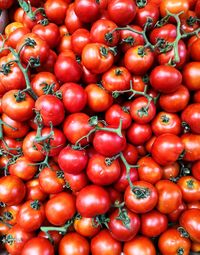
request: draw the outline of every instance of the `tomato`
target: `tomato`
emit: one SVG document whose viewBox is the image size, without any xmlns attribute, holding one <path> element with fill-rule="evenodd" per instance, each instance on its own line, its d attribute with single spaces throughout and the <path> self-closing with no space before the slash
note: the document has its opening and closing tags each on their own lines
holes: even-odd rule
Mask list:
<svg viewBox="0 0 200 255">
<path fill-rule="evenodd" d="M 9 206 L 12 205 L 16 205 L 21 203 L 25 196 L 26 191 L 25 186 L 21 179 L 19 177 L 10 175 L 11 176 L 5 176 L 0 178 L 0 201 L 4 203 Z"/>
<path fill-rule="evenodd" d="M 183 199 L 185 202 L 189 202 L 198 201 L 200 198 L 200 182 L 193 177 L 191 176 L 184 176 L 179 179 L 177 184 L 178 184 L 182 192 L 183 198 Z"/>
<path fill-rule="evenodd" d="M 162 168 L 150 157 L 141 157 L 137 163 L 139 165 L 138 170 L 139 179 L 142 181 L 144 181 L 148 182 L 152 184 L 154 184 L 162 178 L 163 172 Z"/>
<path fill-rule="evenodd" d="M 133 120 L 140 124 L 145 124 L 150 122 L 154 117 L 156 113 L 156 109 L 155 105 L 152 100 L 150 103 L 146 97 L 142 96 L 137 98 L 132 101 L 130 109 L 130 114 Z"/>
<path fill-rule="evenodd" d="M 60 39 L 59 44 L 58 42 L 57 49 L 58 53 L 60 53 L 70 50 L 72 50 L 72 39 L 71 41 L 72 36 L 67 33 L 68 34 L 64 34 Z"/>
<path fill-rule="evenodd" d="M 96 235 L 100 230 L 101 229 L 100 226 L 95 226 L 95 222 L 94 218 L 88 218 L 82 217 L 79 219 L 75 219 L 74 224 L 74 228 L 76 231 L 76 232 L 85 237 L 90 237 L 90 238 Z"/>
<path fill-rule="evenodd" d="M 91 42 L 90 32 L 87 29 L 81 28 L 73 32 L 72 36 L 71 37 L 71 46 L 76 55 L 81 55 L 83 49 L 85 45 Z"/>
<path fill-rule="evenodd" d="M 189 10 L 187 16 L 183 19 L 181 19 L 181 27 L 182 31 L 187 33 L 195 31 L 198 27 L 198 23 L 195 21 L 197 17 L 197 14 L 193 11 Z M 188 41 L 188 45 L 189 47 L 189 43 Z M 194 23 L 193 21 L 194 19 Z"/>
<path fill-rule="evenodd" d="M 61 169 L 65 172 L 71 174 L 78 174 L 84 170 L 88 162 L 88 157 L 86 151 L 83 149 L 80 150 L 69 146 L 68 146 L 61 150 L 61 151 L 58 157 L 58 163 Z"/>
<path fill-rule="evenodd" d="M 102 43 L 109 46 L 116 46 L 118 43 L 120 38 L 119 34 L 120 35 L 118 31 L 111 32 L 118 27 L 117 26 L 113 21 L 106 19 L 100 19 L 93 23 L 93 24 L 90 31 L 90 36 L 91 42 L 100 43 Z"/>
<path fill-rule="evenodd" d="M 131 144 L 127 143 L 125 149 L 123 151 L 123 155 L 128 163 L 132 165 L 133 165 L 137 162 L 138 156 L 138 152 L 136 148 L 136 147 Z"/>
<path fill-rule="evenodd" d="M 82 80 L 85 84 L 89 84 L 96 83 L 100 80 L 100 75 L 96 74 L 93 73 L 89 70 L 83 65 L 82 64 L 83 71 Z"/>
<path fill-rule="evenodd" d="M 200 209 L 189 209 L 184 211 L 179 219 L 179 222 L 182 227 L 186 230 L 189 235 L 191 240 L 196 242 L 200 242 L 200 230 L 199 226 L 200 222 Z"/>
<path fill-rule="evenodd" d="M 46 217 L 50 223 L 57 226 L 61 226 L 65 224 L 65 222 L 73 217 L 76 211 L 75 203 L 75 199 L 73 195 L 66 192 L 60 192 L 48 200 L 48 201 L 45 206 L 45 211 Z M 54 212 L 53 214 L 51 213 Z"/>
<path fill-rule="evenodd" d="M 42 190 L 39 183 L 39 179 L 37 178 L 31 180 L 27 182 L 26 183 L 26 200 L 36 200 L 43 201 L 47 198 L 47 194 Z"/>
<path fill-rule="evenodd" d="M 117 25 L 122 26 L 128 25 L 134 18 L 136 14 L 136 6 L 134 2 L 129 0 L 124 1 L 120 0 L 110 0 L 108 4 L 108 14 L 111 20 L 117 24 Z"/>
<path fill-rule="evenodd" d="M 151 43 L 156 44 L 158 40 L 159 39 L 163 39 L 165 41 L 169 42 L 173 42 L 176 38 L 177 35 L 176 26 L 172 24 L 164 24 L 163 26 L 154 28 L 151 32 L 150 30 L 150 37 L 149 35 L 150 41 Z"/>
<path fill-rule="evenodd" d="M 112 53 L 109 50 L 108 46 L 104 45 L 106 44 L 98 43 L 88 43 L 83 49 L 81 57 L 83 65 L 94 73 L 98 74 L 106 72 L 112 65 L 114 61 L 114 57 Z"/>
<path fill-rule="evenodd" d="M 0 5 L 0 9 L 7 9 L 11 7 L 14 2 L 14 0 L 1 0 Z"/>
<path fill-rule="evenodd" d="M 106 8 L 107 6 L 107 0 L 102 0 L 97 3 L 95 0 L 84 0 L 86 1 L 80 0 L 75 0 L 74 10 L 76 14 L 81 21 L 82 22 L 86 23 L 90 23 L 95 21 L 99 18 L 101 10 Z"/>
<path fill-rule="evenodd" d="M 49 52 L 49 47 L 46 41 L 42 40 L 39 36 L 33 33 L 27 33 L 20 39 L 16 47 L 16 50 L 19 51 L 23 44 L 24 45 L 25 45 L 20 52 L 20 57 L 22 61 L 26 64 L 31 63 L 31 66 L 38 66 L 38 61 L 40 66 L 40 64 L 42 64 L 47 60 Z"/>
<path fill-rule="evenodd" d="M 200 90 L 197 90 L 194 94 L 193 99 L 194 103 L 200 103 Z"/>
<path fill-rule="evenodd" d="M 80 139 L 84 136 L 86 135 L 93 129 L 89 122 L 90 120 L 89 116 L 88 115 L 84 113 L 78 112 L 79 113 L 75 113 L 68 115 L 64 122 L 63 127 L 63 131 L 67 139 L 70 143 L 74 144 Z M 86 145 L 88 143 L 87 139 L 84 139 L 80 141 L 81 146 L 82 145 Z"/>
<path fill-rule="evenodd" d="M 40 161 L 44 160 L 45 156 L 42 151 L 38 150 L 36 146 L 35 145 L 36 133 L 37 135 L 36 131 L 30 131 L 26 136 L 23 141 L 22 148 L 23 153 L 26 158 L 33 162 L 42 162 Z"/>
<path fill-rule="evenodd" d="M 60 55 L 59 55 L 54 66 L 54 72 L 57 79 L 63 83 L 70 82 L 78 82 L 81 78 L 82 74 L 82 70 L 81 66 L 76 60 L 71 58 L 71 57 Z M 65 74 L 68 73 L 68 75 Z"/>
<path fill-rule="evenodd" d="M 74 2 L 70 4 L 67 10 L 65 20 L 65 24 L 69 33 L 72 34 L 78 29 L 83 27 L 83 24 L 79 18 L 76 14 L 74 8 L 75 8 L 75 4 Z"/>
<path fill-rule="evenodd" d="M 192 174 L 194 177 L 195 178 L 200 181 L 200 161 L 199 160 L 197 161 L 192 164 L 192 169 L 191 167 L 192 173 Z"/>
<path fill-rule="evenodd" d="M 18 28 L 10 33 L 9 34 L 7 41 L 6 41 L 8 46 L 9 46 L 15 49 L 19 40 L 25 35 L 31 31 L 28 28 L 24 27 L 18 27 Z"/>
<path fill-rule="evenodd" d="M 45 13 L 46 13 L 48 20 L 49 20 L 54 23 L 58 25 L 63 24 L 68 6 L 68 1 L 60 0 L 55 0 L 57 1 L 51 0 L 47 0 L 44 4 Z"/>
<path fill-rule="evenodd" d="M 119 162 L 116 158 L 116 160 L 110 160 L 107 158 L 99 154 L 97 154 L 95 155 L 89 159 L 87 166 L 86 172 L 89 179 L 94 184 L 103 186 L 105 185 L 109 185 L 113 183 L 119 178 L 121 170 Z"/>
<path fill-rule="evenodd" d="M 145 49 L 143 45 L 138 45 L 133 47 L 132 47 L 126 51 L 125 55 L 124 56 L 124 64 L 127 69 L 132 73 L 135 75 L 143 75 L 149 70 L 152 65 L 154 61 L 154 54 L 149 48 Z"/>
<path fill-rule="evenodd" d="M 103 86 L 106 90 L 111 92 L 116 91 L 114 90 L 121 91 L 126 90 L 130 88 L 130 84 L 131 76 L 130 72 L 124 67 L 113 67 L 103 74 L 102 79 L 102 84 Z"/>
<path fill-rule="evenodd" d="M 127 132 L 127 137 L 130 142 L 134 145 L 142 145 L 149 140 L 152 135 L 152 130 L 150 125 L 148 124 L 138 124 L 137 122 L 133 122 L 135 123 L 132 123 Z"/>
<path fill-rule="evenodd" d="M 21 253 L 21 255 L 32 255 L 36 254 L 45 255 L 54 255 L 54 250 L 53 246 L 50 241 L 45 238 L 41 237 L 36 237 L 31 239 L 25 244 Z"/>
<path fill-rule="evenodd" d="M 106 110 L 111 106 L 113 102 L 113 98 L 112 97 L 107 90 L 105 90 L 102 86 L 97 84 L 91 83 L 85 87 L 85 91 L 87 94 L 87 105 L 95 112 L 102 112 Z"/>
<path fill-rule="evenodd" d="M 59 244 L 59 255 L 89 255 L 89 243 L 86 238 L 77 233 L 67 233 L 61 240 Z"/>
<path fill-rule="evenodd" d="M 62 192 L 64 188 L 65 183 L 64 176 L 63 172 L 58 170 L 56 171 L 47 167 L 43 168 L 39 175 L 39 183 L 42 190 L 43 191 L 48 194 L 52 194 Z"/>
<path fill-rule="evenodd" d="M 181 235 L 181 233 L 176 229 L 170 228 L 160 235 L 158 242 L 158 246 L 160 251 L 163 255 L 169 255 L 180 254 L 181 252 L 184 254 L 189 254 L 191 245 L 191 243 L 189 239 Z"/>
<path fill-rule="evenodd" d="M 81 172 L 80 174 L 69 174 L 65 172 L 64 175 L 66 183 L 66 186 L 70 188 L 74 193 L 79 191 L 86 186 L 89 182 L 89 181 L 85 172 Z"/>
<path fill-rule="evenodd" d="M 94 148 L 96 151 L 104 156 L 109 157 L 111 157 L 117 154 L 125 149 L 126 145 L 126 139 L 124 135 L 120 136 L 117 134 L 116 133 L 102 130 L 98 131 L 97 131 L 94 136 L 93 143 Z M 109 128 L 109 126 L 106 127 Z"/>
<path fill-rule="evenodd" d="M 49 54 L 45 62 L 42 66 L 36 68 L 38 72 L 44 72 L 42 71 L 52 72 L 53 74 L 54 66 L 54 65 L 56 61 L 57 57 L 56 53 L 52 50 L 50 48 L 49 53 Z"/>
<path fill-rule="evenodd" d="M 17 222 L 17 215 L 21 206 L 20 203 L 19 205 L 15 205 L 9 206 L 4 207 L 1 213 L 1 215 L 3 219 L 4 223 L 7 223 L 11 225 L 12 226 L 14 226 Z"/>
<path fill-rule="evenodd" d="M 168 220 L 166 215 L 161 213 L 160 212 L 156 210 L 153 210 L 151 211 L 141 215 L 141 233 L 146 236 L 151 238 L 154 237 L 158 236 L 166 230 L 168 226 Z"/>
<path fill-rule="evenodd" d="M 4 135 L 8 136 L 7 137 L 16 139 L 17 138 L 21 138 L 25 136 L 28 132 L 29 131 L 29 127 L 27 123 L 26 122 L 22 122 L 11 119 L 10 117 L 3 113 L 1 117 L 3 122 L 5 123 L 11 126 L 12 127 L 6 126 L 8 125 L 3 125 L 3 129 Z"/>
<path fill-rule="evenodd" d="M 110 206 L 110 198 L 108 193 L 105 189 L 100 186 L 96 185 L 89 185 L 85 187 L 78 193 L 76 201 L 76 207 L 81 216 L 86 217 L 93 217 L 102 214 L 106 213 L 109 210 Z"/>
<path fill-rule="evenodd" d="M 200 59 L 198 55 L 200 52 L 200 41 L 198 38 L 197 40 L 193 42 L 189 49 L 190 50 L 189 54 L 190 52 L 190 56 L 193 61 L 200 61 Z"/>
<path fill-rule="evenodd" d="M 33 110 L 35 103 L 31 96 L 30 97 L 27 93 L 21 92 L 18 90 L 11 90 L 4 94 L 4 95 L 2 99 L 2 108 L 4 113 L 9 117 L 14 120 L 19 121 L 25 121 L 29 119 L 33 116 Z"/>
<path fill-rule="evenodd" d="M 156 250 L 151 240 L 148 238 L 144 236 L 139 236 L 125 243 L 124 246 L 123 250 L 124 254 L 128 255 L 137 254 L 152 255 L 156 255 Z"/>
<path fill-rule="evenodd" d="M 182 135 L 181 140 L 182 138 L 182 143 L 184 144 L 185 152 L 184 156 L 184 160 L 189 161 L 193 161 L 200 160 L 200 153 L 199 155 L 200 149 L 200 137 L 199 135 L 191 134 L 193 133 L 190 133 Z"/>
<path fill-rule="evenodd" d="M 175 162 L 173 163 L 162 167 L 163 171 L 163 174 L 162 179 L 166 179 L 170 180 L 170 178 L 176 178 L 179 174 L 180 170 L 180 166 L 178 162 Z"/>
<path fill-rule="evenodd" d="M 118 241 L 112 237 L 108 229 L 103 229 L 94 237 L 92 238 L 91 243 L 91 249 L 92 255 L 120 255 L 122 251 L 122 246 L 121 242 Z"/>
<path fill-rule="evenodd" d="M 36 22 L 40 22 L 43 18 L 43 16 L 41 12 L 39 10 L 37 13 L 36 9 L 37 10 L 35 7 L 31 7 L 30 10 L 30 12 L 34 13 L 31 15 L 35 17 L 31 18 L 30 15 L 28 15 L 24 10 L 23 14 L 21 22 L 22 22 L 24 26 L 31 30 L 32 30 L 32 28 L 38 23 Z"/>
<path fill-rule="evenodd" d="M 48 23 L 47 21 L 47 24 L 43 23 L 35 25 L 32 30 L 32 32 L 36 34 L 42 39 L 46 41 L 50 48 L 52 48 L 52 49 L 56 47 L 60 39 L 60 34 L 59 29 L 57 25 L 53 23 Z"/>
<path fill-rule="evenodd" d="M 156 136 L 158 136 L 162 134 L 169 133 L 176 135 L 179 135 L 181 132 L 181 121 L 178 115 L 176 114 L 164 112 L 159 112 L 156 116 L 152 122 L 152 130 Z"/>
<path fill-rule="evenodd" d="M 22 228 L 19 225 L 15 225 L 7 232 L 7 236 L 6 236 L 8 239 L 12 237 L 15 240 L 12 242 L 6 242 L 5 247 L 10 254 L 15 255 L 20 255 L 24 246 L 28 240 L 29 240 L 34 237 L 34 235 L 33 233 L 29 233 L 27 232 Z"/>
<path fill-rule="evenodd" d="M 48 231 L 48 232 L 50 235 L 53 241 L 54 249 L 55 249 L 57 250 L 59 243 L 62 238 L 62 235 L 57 231 Z M 40 231 L 38 235 L 38 237 L 42 237 L 47 239 L 49 238 L 46 232 Z"/>
<path fill-rule="evenodd" d="M 160 98 L 159 99 L 159 103 L 162 109 L 167 112 L 174 113 L 178 112 L 182 110 L 187 106 L 189 102 L 190 96 L 188 88 L 182 85 L 174 92 L 169 94 L 161 94 Z"/>
<path fill-rule="evenodd" d="M 173 223 L 177 222 L 180 217 L 181 214 L 183 214 L 181 213 L 187 209 L 187 208 L 186 204 L 183 202 L 182 202 L 177 209 L 172 212 L 168 214 L 168 218 L 170 222 L 175 222 Z"/>
<path fill-rule="evenodd" d="M 152 87 L 157 91 L 164 93 L 170 93 L 174 92 L 180 87 L 182 80 L 182 76 L 180 72 L 178 70 L 171 66 L 164 65 L 160 65 L 160 66 L 155 67 L 152 71 L 150 75 L 150 82 Z"/>
<path fill-rule="evenodd" d="M 170 164 L 176 161 L 177 161 L 181 154 L 184 150 L 184 144 L 179 137 L 173 134 L 167 133 L 165 134 L 163 134 L 157 137 L 154 143 L 153 143 L 151 151 L 153 159 L 159 164 L 163 166 Z"/>
<path fill-rule="evenodd" d="M 181 190 L 178 185 L 168 180 L 161 180 L 157 182 L 155 186 L 157 190 L 158 194 L 158 198 L 157 209 L 158 211 L 165 214 L 170 213 L 177 209 L 182 202 L 182 194 Z"/>
<path fill-rule="evenodd" d="M 23 24 L 19 22 L 12 22 L 5 27 L 5 35 L 8 36 L 9 36 L 9 34 L 16 30 L 18 28 L 23 27 Z"/>
<path fill-rule="evenodd" d="M 136 24 L 140 26 L 140 27 L 144 27 L 148 19 L 152 20 L 151 21 L 151 23 L 149 27 L 148 25 L 148 29 L 153 28 L 157 21 L 158 21 L 159 15 L 159 8 L 154 4 L 148 2 L 145 6 L 142 6 L 137 9 L 137 11 L 135 19 Z"/>
<path fill-rule="evenodd" d="M 29 159 L 23 156 L 19 157 L 18 157 L 14 164 L 12 164 L 9 166 L 8 167 L 9 173 L 18 177 L 25 181 L 32 179 L 36 173 L 38 169 L 37 170 L 37 166 L 33 165 L 31 165 L 32 163 Z"/>
<path fill-rule="evenodd" d="M 128 241 L 135 237 L 139 230 L 140 226 L 140 220 L 138 215 L 125 208 L 122 208 L 121 211 L 119 209 L 115 209 L 115 211 L 111 213 L 110 217 L 109 215 L 110 220 L 108 224 L 109 229 L 113 238 L 114 238 L 119 241 Z M 121 219 L 120 217 L 121 215 Z"/>
<path fill-rule="evenodd" d="M 194 133 L 200 134 L 200 130 L 198 125 L 196 124 L 199 122 L 200 114 L 200 104 L 198 103 L 194 103 L 196 104 L 191 104 L 186 107 L 182 113 L 181 116 L 182 121 L 186 124 L 193 134 Z"/>
<path fill-rule="evenodd" d="M 160 12 L 162 17 L 163 17 L 167 14 L 167 10 L 173 14 L 177 14 L 181 12 L 184 12 L 179 16 L 182 17 L 186 16 L 189 9 L 189 1 L 187 0 L 182 0 L 178 2 L 175 0 L 163 0 L 160 5 Z"/>
<path fill-rule="evenodd" d="M 63 121 L 65 113 L 63 104 L 56 96 L 52 95 L 42 95 L 37 99 L 35 103 L 35 108 L 37 112 L 38 110 L 40 114 L 42 119 L 42 123 L 46 126 L 50 126 L 51 124 L 54 126 L 60 125 L 62 121 Z"/>
<path fill-rule="evenodd" d="M 200 89 L 200 71 L 199 73 L 200 67 L 200 62 L 190 62 L 186 64 L 183 69 L 183 81 L 185 85 L 189 90 L 193 91 L 193 90 L 195 91 Z"/>
<path fill-rule="evenodd" d="M 136 181 L 134 182 L 133 183 L 133 187 L 128 186 L 125 191 L 124 196 L 125 205 L 126 205 L 128 209 L 129 209 L 133 212 L 138 213 L 145 213 L 152 210 L 156 205 L 158 201 L 158 195 L 157 191 L 153 185 L 147 182 L 143 181 Z"/>
</svg>

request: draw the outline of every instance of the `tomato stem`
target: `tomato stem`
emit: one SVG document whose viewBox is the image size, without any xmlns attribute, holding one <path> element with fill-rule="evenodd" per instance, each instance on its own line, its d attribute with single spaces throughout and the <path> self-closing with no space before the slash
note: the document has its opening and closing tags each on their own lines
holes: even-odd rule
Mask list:
<svg viewBox="0 0 200 255">
<path fill-rule="evenodd" d="M 189 238 L 190 237 L 188 232 L 182 227 L 181 226 L 176 229 L 179 231 L 179 232 L 181 236 L 182 237 Z"/>
<path fill-rule="evenodd" d="M 123 225 L 128 229 L 130 229 L 130 219 L 127 212 L 126 208 L 123 208 L 119 207 L 118 210 L 119 210 L 118 217 L 117 215 L 116 219 L 122 221 Z"/>
<path fill-rule="evenodd" d="M 92 219 L 92 226 L 96 228 L 100 226 L 101 227 L 103 227 L 103 225 L 107 228 L 109 229 L 108 224 L 110 220 L 111 219 L 105 216 L 107 215 L 101 214 L 103 215 L 98 215 L 93 218 Z"/>
</svg>

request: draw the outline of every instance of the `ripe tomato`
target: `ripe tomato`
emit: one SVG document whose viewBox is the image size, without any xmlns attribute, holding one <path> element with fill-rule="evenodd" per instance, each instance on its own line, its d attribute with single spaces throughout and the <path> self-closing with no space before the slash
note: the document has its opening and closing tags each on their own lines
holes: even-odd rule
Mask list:
<svg viewBox="0 0 200 255">
<path fill-rule="evenodd" d="M 7 223 L 11 225 L 12 226 L 16 225 L 17 221 L 17 215 L 21 206 L 21 204 L 17 205 L 9 206 L 7 206 L 2 209 L 1 215 L 3 218 L 4 223 Z"/>
<path fill-rule="evenodd" d="M 178 184 L 182 192 L 184 202 L 191 202 L 200 200 L 200 181 L 196 180 L 193 176 L 184 176 L 179 179 L 177 184 Z"/>
<path fill-rule="evenodd" d="M 128 25 L 134 18 L 136 14 L 136 6 L 134 2 L 129 0 L 124 1 L 120 0 L 110 0 L 108 4 L 108 14 L 111 20 L 115 22 L 117 25 L 122 26 Z"/>
<path fill-rule="evenodd" d="M 127 137 L 130 142 L 134 145 L 142 145 L 150 139 L 152 135 L 152 130 L 150 124 L 139 124 L 136 122 L 134 123 L 132 123 L 127 132 Z"/>
<path fill-rule="evenodd" d="M 157 137 L 154 143 L 153 143 L 151 151 L 153 159 L 159 164 L 163 166 L 170 164 L 176 161 L 177 161 L 181 154 L 184 150 L 184 144 L 179 137 L 173 134 L 167 133 L 165 134 L 163 134 Z"/>
<path fill-rule="evenodd" d="M 178 162 L 175 162 L 173 163 L 162 167 L 163 171 L 163 174 L 162 179 L 166 179 L 170 180 L 170 178 L 176 178 L 179 174 L 180 170 L 180 166 Z"/>
<path fill-rule="evenodd" d="M 45 238 L 41 237 L 36 237 L 31 239 L 25 244 L 21 253 L 21 255 L 32 255 L 36 254 L 45 255 L 55 255 L 53 246 L 50 241 Z"/>
<path fill-rule="evenodd" d="M 110 160 L 107 158 L 99 154 L 97 154 L 95 155 L 89 159 L 87 166 L 86 172 L 89 179 L 94 184 L 103 186 L 105 185 L 109 185 L 113 183 L 119 178 L 121 170 L 119 162 L 116 158 L 116 160 Z"/>
<path fill-rule="evenodd" d="M 81 28 L 73 32 L 72 36 L 71 37 L 71 46 L 73 50 L 75 53 L 76 54 L 80 56 L 85 45 L 91 42 L 90 33 L 87 29 Z"/>
<path fill-rule="evenodd" d="M 139 236 L 125 243 L 124 246 L 123 250 L 124 254 L 128 255 L 137 254 L 141 254 L 156 255 L 156 250 L 154 246 L 154 245 L 150 239 L 144 236 Z"/>
<path fill-rule="evenodd" d="M 190 62 L 186 64 L 183 69 L 183 81 L 185 85 L 188 89 L 192 91 L 199 90 L 200 88 L 200 62 Z"/>
<path fill-rule="evenodd" d="M 56 226 L 61 226 L 65 224 L 67 220 L 71 219 L 74 215 L 76 211 L 75 201 L 75 197 L 73 195 L 66 192 L 60 192 L 48 200 L 45 206 L 45 212 L 47 220 L 52 224 Z"/>
<path fill-rule="evenodd" d="M 187 238 L 181 235 L 181 233 L 176 229 L 170 228 L 160 235 L 158 242 L 158 246 L 160 251 L 163 255 L 169 255 L 180 254 L 181 252 L 184 254 L 189 254 L 191 245 L 191 241 Z"/>
<path fill-rule="evenodd" d="M 190 128 L 192 133 L 195 133 L 200 134 L 200 129 L 198 124 L 200 120 L 200 103 L 195 103 L 187 106 L 182 113 L 181 116 L 182 121 Z"/>
<path fill-rule="evenodd" d="M 159 39 L 163 39 L 168 42 L 173 42 L 175 39 L 177 35 L 176 26 L 172 24 L 164 24 L 163 26 L 154 28 L 151 32 L 150 30 L 150 36 L 149 36 L 151 44 L 156 44 L 158 40 Z"/>
<path fill-rule="evenodd" d="M 156 210 L 153 210 L 151 211 L 141 215 L 141 233 L 146 236 L 151 238 L 154 237 L 158 236 L 166 230 L 168 226 L 168 219 L 166 215 L 161 213 L 160 212 Z"/>
<path fill-rule="evenodd" d="M 175 14 L 179 14 L 177 13 L 184 12 L 181 14 L 181 18 L 182 17 L 186 16 L 189 9 L 189 1 L 187 0 L 182 0 L 177 2 L 176 0 L 163 0 L 160 5 L 160 12 L 162 17 L 163 17 L 167 14 L 167 10 L 172 13 Z"/>
<path fill-rule="evenodd" d="M 157 182 L 155 186 L 157 190 L 158 194 L 158 198 L 157 209 L 158 211 L 165 214 L 170 213 L 177 209 L 180 205 L 182 202 L 182 194 L 181 190 L 178 185 L 168 180 L 161 180 Z"/>
<path fill-rule="evenodd" d="M 165 65 L 159 65 L 161 66 L 156 66 L 152 71 L 150 75 L 150 82 L 152 87 L 157 91 L 164 93 L 164 94 L 171 93 L 175 92 L 180 86 L 182 81 L 182 76 L 180 72 L 175 68 L 171 66 Z"/>
<path fill-rule="evenodd" d="M 147 182 L 143 181 L 136 181 L 134 182 L 133 183 L 133 187 L 128 186 L 125 191 L 124 196 L 125 205 L 126 205 L 128 209 L 129 209 L 133 212 L 138 213 L 145 213 L 152 210 L 156 205 L 158 201 L 158 195 L 157 191 L 153 185 Z"/>
<path fill-rule="evenodd" d="M 190 133 L 182 135 L 181 139 L 185 149 L 184 160 L 189 161 L 193 161 L 200 160 L 200 153 L 199 155 L 200 149 L 200 135 L 192 134 L 193 133 Z"/>
<path fill-rule="evenodd" d="M 2 10 L 10 8 L 14 2 L 14 0 L 4 0 L 6 1 L 2 0 L 1 0 L 0 5 L 0 9 L 4 9 Z"/>
<path fill-rule="evenodd" d="M 31 180 L 27 182 L 26 183 L 26 200 L 37 200 L 42 202 L 43 201 L 47 198 L 47 194 L 42 190 L 39 183 L 39 179 L 37 178 Z"/>
<path fill-rule="evenodd" d="M 120 255 L 122 251 L 122 246 L 121 242 L 118 241 L 112 237 L 108 229 L 103 229 L 94 237 L 92 238 L 91 243 L 91 251 L 93 255 Z"/>
<path fill-rule="evenodd" d="M 28 33 L 30 33 L 30 29 L 23 26 L 24 27 L 19 27 L 15 30 L 10 33 L 9 33 L 7 41 L 6 40 L 7 45 L 15 49 L 19 40 L 25 35 Z"/>
<path fill-rule="evenodd" d="M 199 160 L 195 162 L 192 164 L 192 168 L 191 171 L 192 169 L 192 174 L 196 179 L 200 181 L 200 161 Z"/>
<path fill-rule="evenodd" d="M 168 217 L 169 221 L 174 223 L 177 222 L 180 217 L 181 214 L 183 214 L 181 213 L 187 209 L 187 208 L 186 204 L 183 202 L 182 202 L 177 209 L 172 212 L 169 214 L 168 213 Z"/>
<path fill-rule="evenodd" d="M 138 215 L 125 208 L 122 208 L 121 211 L 119 209 L 115 209 L 115 211 L 111 213 L 110 217 L 109 215 L 110 220 L 108 224 L 109 229 L 112 236 L 115 239 L 122 242 L 123 241 L 128 241 L 135 237 L 139 230 L 140 226 L 140 220 Z"/>
<path fill-rule="evenodd" d="M 9 206 L 12 205 L 17 205 L 21 203 L 25 196 L 26 190 L 25 185 L 19 177 L 10 175 L 11 176 L 5 176 L 0 178 L 0 201 L 4 203 Z"/>
<path fill-rule="evenodd" d="M 85 187 L 78 193 L 76 200 L 76 207 L 81 216 L 86 217 L 93 217 L 102 214 L 106 213 L 109 210 L 110 206 L 110 197 L 108 193 L 105 189 L 100 186 L 96 185 L 89 185 Z"/>
<path fill-rule="evenodd" d="M 78 29 L 83 27 L 83 24 L 79 18 L 76 14 L 74 9 L 75 7 L 75 3 L 73 3 L 75 2 L 71 3 L 67 9 L 65 20 L 65 24 L 69 33 L 72 34 Z"/>
<path fill-rule="evenodd" d="M 142 181 L 144 181 L 148 182 L 152 184 L 154 184 L 161 179 L 163 175 L 163 171 L 161 167 L 150 157 L 145 157 L 147 156 L 140 158 L 138 162 L 136 163 L 139 165 L 138 170 L 139 179 Z"/>
<path fill-rule="evenodd" d="M 61 151 L 58 157 L 58 163 L 61 169 L 65 172 L 71 174 L 78 174 L 82 172 L 85 168 L 88 162 L 88 157 L 86 151 L 83 149 L 79 150 L 69 146 L 68 146 L 61 150 Z"/>
<path fill-rule="evenodd" d="M 67 233 L 61 240 L 59 244 L 59 255 L 89 255 L 89 243 L 86 238 L 77 233 Z"/>
<path fill-rule="evenodd" d="M 99 226 L 95 226 L 95 222 L 94 218 L 90 218 L 82 217 L 79 219 L 80 218 L 75 219 L 74 224 L 75 225 L 73 225 L 76 232 L 85 237 L 90 237 L 90 238 L 94 236 L 100 231 L 101 227 Z"/>
<path fill-rule="evenodd" d="M 200 209 L 188 209 L 183 212 L 179 220 L 180 225 L 186 230 L 189 235 L 191 240 L 196 242 L 200 242 Z"/>
<path fill-rule="evenodd" d="M 123 155 L 128 163 L 132 165 L 133 165 L 137 162 L 138 156 L 138 152 L 136 148 L 136 147 L 131 144 L 127 143 L 125 149 L 123 151 Z"/>
</svg>

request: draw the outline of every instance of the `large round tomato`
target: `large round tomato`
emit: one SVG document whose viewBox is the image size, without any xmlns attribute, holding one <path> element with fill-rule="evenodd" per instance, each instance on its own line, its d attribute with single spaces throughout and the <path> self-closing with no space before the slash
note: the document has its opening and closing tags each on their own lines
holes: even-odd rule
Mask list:
<svg viewBox="0 0 200 255">
<path fill-rule="evenodd" d="M 192 91 L 195 90 L 199 90 L 200 88 L 200 62 L 190 62 L 186 64 L 183 69 L 183 81 L 187 88 Z"/>
<path fill-rule="evenodd" d="M 51 243 L 48 239 L 41 237 L 36 237 L 31 239 L 25 244 L 21 253 L 21 255 L 33 255 L 37 254 L 44 255 L 55 255 L 53 245 Z"/>
</svg>

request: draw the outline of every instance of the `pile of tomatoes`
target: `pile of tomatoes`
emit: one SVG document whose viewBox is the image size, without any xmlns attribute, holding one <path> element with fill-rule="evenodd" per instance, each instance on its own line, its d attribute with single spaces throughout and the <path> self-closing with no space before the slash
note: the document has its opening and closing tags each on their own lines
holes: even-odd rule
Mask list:
<svg viewBox="0 0 200 255">
<path fill-rule="evenodd" d="M 200 0 L 28 0 L 1 0 L 0 72 L 0 251 L 5 251 L 12 255 L 135 255 L 188 255 L 192 252 L 200 252 L 200 25 Z"/>
</svg>

